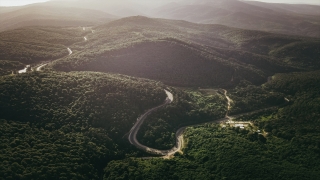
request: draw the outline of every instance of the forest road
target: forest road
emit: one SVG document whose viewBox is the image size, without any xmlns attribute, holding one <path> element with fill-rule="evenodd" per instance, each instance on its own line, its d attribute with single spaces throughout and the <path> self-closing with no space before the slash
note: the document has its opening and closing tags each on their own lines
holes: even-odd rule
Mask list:
<svg viewBox="0 0 320 180">
<path fill-rule="evenodd" d="M 160 155 L 165 156 L 170 153 L 172 153 L 174 148 L 170 150 L 159 150 L 151 148 L 141 144 L 137 139 L 136 137 L 139 130 L 145 119 L 153 112 L 169 104 L 173 101 L 173 95 L 169 91 L 165 90 L 167 97 L 164 103 L 163 104 L 153 108 L 149 110 L 138 118 L 137 121 L 132 128 L 129 133 L 128 140 L 129 138 L 129 142 L 138 148 L 152 154 Z"/>
<path fill-rule="evenodd" d="M 67 49 L 69 53 L 70 56 L 72 53 L 73 53 L 71 49 L 69 48 L 67 48 Z"/>
<path fill-rule="evenodd" d="M 230 108 L 230 104 L 232 100 L 227 96 L 227 92 L 228 91 L 224 90 L 224 94 L 228 101 L 228 110 L 225 118 L 218 119 L 210 122 L 206 122 L 188 126 L 182 127 L 176 131 L 176 145 L 172 148 L 168 150 L 160 150 L 152 148 L 146 146 L 141 144 L 137 139 L 136 136 L 141 126 L 146 118 L 153 112 L 169 104 L 173 101 L 173 95 L 169 91 L 165 90 L 167 97 L 165 101 L 162 105 L 156 107 L 149 110 L 137 119 L 137 121 L 132 128 L 129 133 L 129 134 L 128 138 L 130 143 L 137 147 L 137 148 L 142 150 L 151 154 L 160 155 L 165 157 L 169 157 L 173 155 L 177 152 L 181 151 L 182 148 L 184 143 L 183 134 L 185 129 L 188 127 L 196 126 L 208 123 L 219 122 L 224 122 L 230 119 L 229 115 L 228 117 L 228 112 Z"/>
<path fill-rule="evenodd" d="M 35 71 L 41 71 L 41 70 L 43 67 L 48 65 L 48 63 L 41 65 L 35 69 L 37 70 Z M 72 53 L 71 49 L 69 48 L 67 48 L 67 49 L 69 53 L 70 56 Z"/>
<path fill-rule="evenodd" d="M 36 71 L 41 71 L 42 68 L 48 64 L 44 64 L 36 68 Z"/>
</svg>

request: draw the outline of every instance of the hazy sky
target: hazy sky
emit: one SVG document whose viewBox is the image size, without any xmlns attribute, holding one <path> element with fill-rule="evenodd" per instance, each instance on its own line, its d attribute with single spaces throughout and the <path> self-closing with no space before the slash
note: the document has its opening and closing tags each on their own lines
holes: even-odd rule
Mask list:
<svg viewBox="0 0 320 180">
<path fill-rule="evenodd" d="M 40 2 L 44 2 L 49 0 L 0 0 L 0 6 L 17 6 L 30 4 Z"/>
<path fill-rule="evenodd" d="M 44 2 L 49 0 L 0 0 L 0 6 L 17 6 L 30 4 L 40 2 Z M 295 3 L 306 4 L 316 4 L 320 5 L 320 0 L 258 0 L 260 1 L 278 3 Z M 182 0 L 129 0 L 127 1 L 136 2 L 142 4 L 144 4 L 149 5 L 153 3 L 156 4 L 160 4 L 161 1 L 162 5 L 164 2 L 169 2 L 180 1 Z M 118 0 L 120 1 L 122 0 Z"/>
</svg>

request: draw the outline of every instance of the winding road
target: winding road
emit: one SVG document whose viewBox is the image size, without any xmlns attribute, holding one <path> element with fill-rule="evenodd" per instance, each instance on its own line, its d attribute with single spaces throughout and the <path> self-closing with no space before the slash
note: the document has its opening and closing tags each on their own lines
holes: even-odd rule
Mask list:
<svg viewBox="0 0 320 180">
<path fill-rule="evenodd" d="M 69 48 L 67 48 L 67 49 L 69 53 L 70 56 L 72 53 L 73 53 L 71 49 Z"/>
<path fill-rule="evenodd" d="M 173 150 L 164 150 L 166 151 L 154 149 L 143 145 L 140 143 L 139 142 L 136 137 L 139 130 L 144 121 L 147 117 L 149 115 L 153 112 L 169 104 L 173 101 L 173 95 L 169 91 L 165 90 L 167 97 L 164 103 L 156 107 L 149 110 L 137 119 L 137 121 L 131 129 L 128 136 L 129 142 L 138 148 L 152 154 L 161 155 L 165 156 L 166 155 L 173 152 L 171 151 Z"/>
<path fill-rule="evenodd" d="M 162 105 L 156 107 L 149 110 L 137 119 L 137 121 L 132 128 L 129 133 L 129 137 L 128 138 L 131 144 L 142 150 L 151 154 L 160 155 L 164 157 L 162 158 L 169 158 L 173 156 L 176 152 L 180 152 L 183 147 L 184 143 L 183 134 L 185 129 L 189 127 L 193 127 L 209 123 L 214 123 L 233 122 L 232 120 L 236 118 L 241 116 L 259 112 L 265 110 L 274 108 L 276 107 L 271 107 L 258 110 L 250 112 L 244 113 L 239 114 L 231 116 L 228 115 L 231 108 L 231 104 L 232 100 L 227 94 L 227 90 L 221 89 L 224 91 L 224 95 L 227 100 L 228 105 L 226 114 L 224 118 L 219 119 L 207 122 L 200 123 L 188 126 L 182 127 L 176 131 L 176 145 L 172 148 L 168 150 L 160 150 L 148 147 L 139 143 L 136 137 L 137 133 L 139 130 L 144 121 L 147 117 L 149 115 L 153 112 L 166 105 L 171 103 L 173 100 L 173 95 L 169 91 L 165 90 L 167 97 L 165 101 Z M 285 98 L 288 103 L 290 101 L 289 100 Z"/>
<path fill-rule="evenodd" d="M 26 73 L 28 68 L 31 66 L 29 65 L 28 65 L 23 69 L 18 71 L 19 74 Z"/>
<path fill-rule="evenodd" d="M 23 69 L 18 71 L 19 74 L 26 73 L 27 72 L 27 68 L 31 66 L 29 65 L 28 65 Z M 41 65 L 35 69 L 37 70 L 35 71 L 41 71 L 41 69 L 45 66 L 49 64 L 47 62 L 46 64 Z M 71 55 L 73 53 L 71 49 L 69 48 L 67 48 L 69 55 Z M 88 41 L 87 37 L 85 35 L 84 40 L 87 41 Z M 84 26 L 83 28 L 84 32 L 86 29 Z M 94 33 L 94 30 L 91 29 L 91 32 Z"/>
<path fill-rule="evenodd" d="M 197 126 L 203 124 L 215 122 L 224 122 L 232 118 L 228 116 L 228 112 L 230 109 L 230 105 L 232 100 L 227 96 L 227 92 L 228 91 L 224 90 L 224 94 L 228 101 L 228 110 L 225 118 L 220 119 L 209 122 L 201 123 L 189 126 L 182 127 L 176 131 L 176 144 L 172 149 L 166 150 L 160 150 L 148 147 L 138 142 L 137 137 L 136 137 L 139 130 L 145 119 L 153 112 L 169 104 L 173 101 L 173 95 L 169 91 L 165 90 L 167 97 L 164 103 L 163 104 L 149 110 L 137 119 L 137 121 L 132 128 L 129 133 L 129 134 L 128 138 L 130 143 L 137 147 L 137 148 L 142 150 L 151 154 L 160 155 L 166 157 L 164 158 L 169 157 L 173 155 L 177 152 L 181 151 L 182 148 L 184 144 L 183 134 L 184 130 L 188 127 Z"/>
<path fill-rule="evenodd" d="M 44 65 L 40 65 L 40 66 L 36 68 L 36 71 L 41 71 L 42 68 L 48 64 L 42 64 Z"/>
</svg>

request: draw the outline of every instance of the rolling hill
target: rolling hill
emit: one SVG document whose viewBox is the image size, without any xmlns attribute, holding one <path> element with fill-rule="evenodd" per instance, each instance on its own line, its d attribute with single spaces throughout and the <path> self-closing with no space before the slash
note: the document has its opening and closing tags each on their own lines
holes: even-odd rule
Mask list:
<svg viewBox="0 0 320 180">
<path fill-rule="evenodd" d="M 159 9 L 151 11 L 128 0 L 53 0 L 48 2 L 28 6 L 0 9 L 1 28 L 8 29 L 0 33 L 0 179 L 10 180 L 29 179 L 125 179 L 153 179 L 157 180 L 180 179 L 192 179 L 211 180 L 232 179 L 300 180 L 319 179 L 320 175 L 320 47 L 318 6 L 274 4 L 228 0 L 185 0 L 181 3 L 172 3 Z M 151 12 L 158 16 L 185 20 L 175 20 L 135 16 L 112 20 L 115 16 L 108 14 L 124 15 L 141 14 L 142 10 L 147 14 Z M 18 74 L 10 73 L 29 64 L 33 67 L 41 66 L 42 70 Z M 161 152 L 153 156 L 150 151 Z"/>
<path fill-rule="evenodd" d="M 34 177 L 48 179 L 55 177 L 70 179 L 74 178 L 81 179 L 98 179 L 104 166 L 111 160 L 121 158 L 127 153 L 137 153 L 122 138 L 131 128 L 137 117 L 147 109 L 163 103 L 166 96 L 162 83 L 120 75 L 96 73 L 41 73 L 35 72 L 12 76 L 0 76 L 0 105 L 1 109 L 0 116 L 1 138 L 0 142 L 1 150 L 0 161 L 1 159 L 0 172 L 1 178 L 8 179 L 29 179 Z"/>
<path fill-rule="evenodd" d="M 138 15 L 146 15 L 142 12 L 145 12 L 148 8 L 141 4 L 134 2 L 130 0 L 103 0 L 105 1 L 97 0 L 54 0 L 43 3 L 43 4 L 64 7 L 72 7 L 84 9 L 89 9 L 94 10 L 101 11 L 115 15 L 121 17 L 133 16 Z"/>
<path fill-rule="evenodd" d="M 41 4 L 32 5 L 16 8 L 12 10 L 12 8 L 6 12 L 7 7 L 0 10 L 0 22 L 1 26 L 0 28 L 0 32 L 2 31 L 24 27 L 29 26 L 54 26 L 63 27 L 70 26 L 68 27 L 81 26 L 91 26 L 107 22 L 115 19 L 116 17 L 105 12 L 94 10 L 82 8 L 69 7 L 46 5 L 41 3 Z"/>
<path fill-rule="evenodd" d="M 243 120 L 252 122 L 247 128 L 232 127 L 228 125 L 222 126 L 221 124 L 209 123 L 187 128 L 184 134 L 185 143 L 183 152 L 176 153 L 174 158 L 170 159 L 158 158 L 129 158 L 122 160 L 111 161 L 104 170 L 104 179 L 107 180 L 115 179 L 119 177 L 123 179 L 203 179 L 207 180 L 214 179 L 265 179 L 267 180 L 278 179 L 284 180 L 289 179 L 317 179 L 320 175 L 318 170 L 320 166 L 319 159 L 320 148 L 319 123 L 320 112 L 319 99 L 320 96 L 319 91 L 320 71 L 314 71 L 312 72 L 277 74 L 273 77 L 271 81 L 263 85 L 269 92 L 283 92 L 289 97 L 291 102 L 285 106 L 248 115 L 244 115 L 236 119 L 240 124 Z M 162 118 L 158 118 L 158 122 L 148 126 L 149 133 L 155 130 L 164 127 L 168 129 L 169 120 L 166 124 Z M 258 91 L 247 92 L 241 96 L 248 102 L 248 97 L 254 93 L 260 94 L 259 100 L 262 94 Z M 163 129 L 161 137 L 171 136 L 166 134 Z M 154 144 L 158 144 L 163 139 L 158 139 Z M 238 96 L 242 94 L 238 91 Z M 142 136 L 144 140 L 148 138 Z"/>
<path fill-rule="evenodd" d="M 252 2 L 233 0 L 221 0 L 211 1 L 204 0 L 200 1 L 192 1 L 180 3 L 169 4 L 154 10 L 152 16 L 156 17 L 174 19 L 179 19 L 197 23 L 216 24 L 221 24 L 233 27 L 255 30 L 259 30 L 278 33 L 296 35 L 315 37 L 320 37 L 319 14 L 320 10 L 320 6 L 304 5 L 299 5 L 273 4 L 258 2 Z"/>
<path fill-rule="evenodd" d="M 88 35 L 90 41 L 75 44 L 71 47 L 79 52 L 72 55 L 53 62 L 51 67 L 57 70 L 68 71 L 81 70 L 120 73 L 128 75 L 159 80 L 171 85 L 182 86 L 228 86 L 237 83 L 241 80 L 247 80 L 255 84 L 266 82 L 267 77 L 277 72 L 285 72 L 306 70 L 319 68 L 319 39 L 306 38 L 232 28 L 220 25 L 203 25 L 186 22 L 160 19 L 155 19 L 139 16 L 113 21 L 95 28 L 95 33 Z"/>
<path fill-rule="evenodd" d="M 45 61 L 55 60 L 69 54 L 67 48 L 69 46 L 74 43 L 84 41 L 82 37 L 90 31 L 83 31 L 83 29 L 79 27 L 77 28 L 68 28 L 46 27 L 27 27 L 29 28 L 24 28 L 1 32 L 0 33 L 0 59 L 14 61 L 18 61 L 24 64 L 28 64 L 37 63 Z"/>
</svg>

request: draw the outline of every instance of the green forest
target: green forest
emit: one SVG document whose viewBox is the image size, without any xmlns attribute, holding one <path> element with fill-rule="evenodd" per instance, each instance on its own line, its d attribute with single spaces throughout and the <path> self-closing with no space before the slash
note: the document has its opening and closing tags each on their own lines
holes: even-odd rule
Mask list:
<svg viewBox="0 0 320 180">
<path fill-rule="evenodd" d="M 83 36 L 84 32 L 79 28 L 55 28 L 45 27 L 41 28 L 37 27 L 31 27 L 27 28 L 16 29 L 9 31 L 0 32 L 0 59 L 18 61 L 25 64 L 38 63 L 43 61 L 54 60 L 68 55 L 67 47 L 77 42 L 83 41 Z"/>
<path fill-rule="evenodd" d="M 162 103 L 166 97 L 161 83 L 119 75 L 95 73 L 42 73 L 34 72 L 13 76 L 4 76 L 0 78 L 1 120 L 1 159 L 0 176 L 6 179 L 29 179 L 33 176 L 37 179 L 48 179 L 57 176 L 62 179 L 70 179 L 74 178 L 85 179 L 99 179 L 99 172 L 108 161 L 122 157 L 133 152 L 127 144 L 122 138 L 130 129 L 135 119 L 145 110 Z"/>
<path fill-rule="evenodd" d="M 320 110 L 319 105 L 319 71 L 314 72 L 286 74 L 278 74 L 274 76 L 270 82 L 263 85 L 271 91 L 282 93 L 286 93 L 290 98 L 291 103 L 279 108 L 260 112 L 249 115 L 244 115 L 237 118 L 240 121 L 253 121 L 254 126 L 250 126 L 245 129 L 236 128 L 228 126 L 224 127 L 218 124 L 206 124 L 188 128 L 183 135 L 187 142 L 183 149 L 183 154 L 176 154 L 175 159 L 164 159 L 158 158 L 148 159 L 130 158 L 123 160 L 110 162 L 104 170 L 104 179 L 298 179 L 318 179 L 320 176 L 319 167 L 320 169 L 320 149 L 319 114 Z M 245 95 L 241 97 L 250 101 Z M 261 130 L 264 133 L 257 133 Z"/>
<path fill-rule="evenodd" d="M 257 85 L 264 83 L 268 77 L 276 73 L 312 70 L 319 68 L 318 56 L 320 56 L 319 39 L 308 38 L 275 34 L 258 31 L 247 30 L 232 28 L 220 25 L 205 25 L 150 18 L 138 16 L 125 18 L 96 27 L 94 34 L 87 34 L 90 41 L 74 44 L 73 48 L 80 52 L 55 61 L 50 65 L 53 69 L 63 71 L 93 71 L 118 73 L 161 81 L 170 85 L 188 87 L 235 87 L 242 79 Z"/>
<path fill-rule="evenodd" d="M 145 111 L 164 102 L 166 96 L 164 91 L 166 87 L 163 83 L 116 74 L 110 74 L 85 72 L 60 73 L 56 72 L 29 72 L 29 73 L 0 77 L 1 97 L 0 106 L 2 110 L 0 114 L 1 120 L 1 137 L 1 159 L 3 163 L 0 169 L 1 176 L 7 179 L 29 179 L 33 177 L 40 179 L 47 179 L 51 177 L 56 177 L 58 172 L 60 179 L 99 179 L 105 166 L 112 160 L 117 160 L 129 157 L 146 156 L 146 154 L 131 146 L 125 137 L 133 125 L 135 120 Z M 175 142 L 172 135 L 178 127 L 212 120 L 223 117 L 226 112 L 225 100 L 221 94 L 211 95 L 206 95 L 193 91 L 180 90 L 171 87 L 170 89 L 174 94 L 176 101 L 152 115 L 146 124 L 141 130 L 143 141 L 148 145 L 158 148 L 171 148 Z M 153 145 L 154 138 L 158 138 L 158 146 Z M 169 127 L 163 126 L 162 122 L 167 123 Z M 161 128 L 157 128 L 156 123 L 160 123 Z"/>
<path fill-rule="evenodd" d="M 12 72 L 15 72 L 24 68 L 25 66 L 25 65 L 17 61 L 1 60 L 0 61 L 0 76 L 12 74 Z"/>
<path fill-rule="evenodd" d="M 204 95 L 196 91 L 192 91 L 174 91 L 176 101 L 172 104 L 152 114 L 148 119 L 142 126 L 138 134 L 138 140 L 145 145 L 158 149 L 166 150 L 172 148 L 175 144 L 175 133 L 180 127 L 211 121 L 222 118 L 225 116 L 227 109 L 226 104 L 226 100 L 223 96 L 219 94 L 211 95 Z"/>
<path fill-rule="evenodd" d="M 320 179 L 320 63 L 320 39 L 235 28 L 217 24 L 198 24 L 179 20 L 157 19 L 140 16 L 132 16 L 89 27 L 26 27 L 0 32 L 0 180 L 59 179 L 73 180 L 88 179 L 122 180 L 133 179 L 167 180 L 174 179 L 222 179 L 229 180 L 238 179 L 253 180 L 295 179 L 299 180 Z M 130 140 L 130 133 L 143 120 L 136 137 L 138 142 L 147 148 L 168 151 L 175 148 L 178 129 L 186 127 L 183 133 L 182 149 L 163 157 L 145 152 Z M 34 70 L 21 74 L 15 73 L 27 65 L 31 65 Z M 173 94 L 173 102 L 170 101 L 166 90 Z M 72 54 L 68 53 L 68 48 L 72 49 Z M 35 68 L 44 65 L 41 70 Z"/>
</svg>

